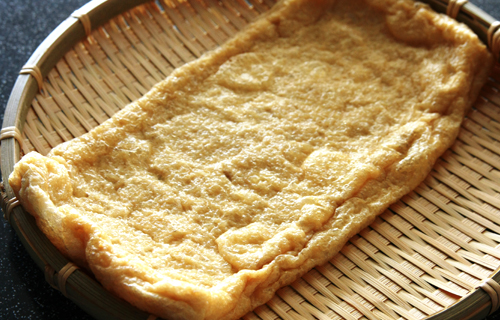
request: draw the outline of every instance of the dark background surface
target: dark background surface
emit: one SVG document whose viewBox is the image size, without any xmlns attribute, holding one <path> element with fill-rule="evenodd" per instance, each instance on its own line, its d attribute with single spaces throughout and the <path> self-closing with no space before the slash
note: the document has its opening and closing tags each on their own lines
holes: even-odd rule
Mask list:
<svg viewBox="0 0 500 320">
<path fill-rule="evenodd" d="M 57 291 L 51 288 L 45 281 L 42 271 L 38 269 L 21 244 L 13 230 L 4 219 L 0 219 L 0 319 L 31 319 L 35 320 L 48 319 L 93 319 Z M 3 120 L 3 115 L 9 95 L 19 71 L 34 50 L 52 30 L 75 10 L 87 2 L 87 0 L 0 0 L 0 108 L 0 119 Z M 480 7 L 494 17 L 500 20 L 500 0 L 473 0 L 472 2 Z M 488 318 L 488 320 L 500 320 L 500 311 Z"/>
</svg>

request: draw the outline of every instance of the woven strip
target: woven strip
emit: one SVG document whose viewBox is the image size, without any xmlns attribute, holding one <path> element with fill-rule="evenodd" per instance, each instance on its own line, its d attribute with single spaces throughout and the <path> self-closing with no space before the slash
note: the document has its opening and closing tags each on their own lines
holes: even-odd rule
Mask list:
<svg viewBox="0 0 500 320">
<path fill-rule="evenodd" d="M 8 200 L 5 205 L 4 212 L 4 216 L 5 220 L 9 222 L 10 221 L 10 217 L 12 210 L 20 204 L 19 200 L 15 197 Z"/>
<path fill-rule="evenodd" d="M 20 132 L 17 127 L 14 127 L 13 126 L 4 128 L 0 131 L 0 141 L 7 138 L 15 138 L 18 142 L 21 148 L 23 147 L 23 141 L 22 136 Z"/>
<path fill-rule="evenodd" d="M 39 88 L 39 91 L 41 91 L 43 87 L 43 77 L 41 72 L 38 66 L 34 65 L 24 65 L 19 73 L 22 74 L 29 74 L 33 76 L 36 80 Z"/>
<path fill-rule="evenodd" d="M 500 284 L 490 278 L 488 278 L 483 281 L 479 287 L 480 288 L 484 290 L 490 297 L 491 301 L 491 307 L 490 314 L 494 313 L 499 308 L 500 304 Z"/>
<path fill-rule="evenodd" d="M 83 12 L 79 10 L 75 10 L 71 15 L 71 17 L 73 17 L 77 19 L 81 22 L 83 26 L 87 37 L 90 36 L 92 30 L 91 26 L 91 22 L 87 14 L 88 13 Z"/>
<path fill-rule="evenodd" d="M 448 16 L 454 19 L 456 18 L 462 6 L 466 4 L 469 1 L 467 0 L 449 0 L 446 13 Z"/>
<path fill-rule="evenodd" d="M 66 284 L 66 282 L 70 275 L 80 267 L 76 266 L 73 262 L 68 262 L 58 273 L 58 285 L 59 289 L 64 296 L 67 297 Z"/>
<path fill-rule="evenodd" d="M 494 56 L 497 62 L 500 56 L 500 21 L 496 21 L 491 24 L 491 25 L 488 31 L 488 45 Z"/>
</svg>

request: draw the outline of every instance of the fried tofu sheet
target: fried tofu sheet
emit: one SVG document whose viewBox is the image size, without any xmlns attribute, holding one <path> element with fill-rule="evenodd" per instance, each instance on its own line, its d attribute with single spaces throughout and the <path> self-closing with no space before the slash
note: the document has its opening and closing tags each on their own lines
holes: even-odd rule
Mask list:
<svg viewBox="0 0 500 320">
<path fill-rule="evenodd" d="M 235 319 L 269 300 L 278 288 L 289 284 L 314 267 L 331 259 L 350 238 L 373 221 L 376 216 L 423 181 L 438 157 L 453 143 L 465 113 L 475 99 L 492 64 L 488 51 L 468 28 L 411 1 L 375 0 L 302 1 L 283 1 L 221 47 L 180 68 L 145 95 L 90 132 L 54 148 L 47 157 L 32 152 L 23 157 L 8 180 L 25 209 L 35 216 L 39 227 L 66 257 L 91 270 L 105 288 L 143 310 L 168 319 Z"/>
</svg>

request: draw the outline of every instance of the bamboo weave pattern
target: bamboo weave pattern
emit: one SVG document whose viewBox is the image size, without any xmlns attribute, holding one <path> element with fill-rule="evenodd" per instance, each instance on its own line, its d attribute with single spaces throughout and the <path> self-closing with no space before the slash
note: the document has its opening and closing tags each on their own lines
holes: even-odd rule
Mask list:
<svg viewBox="0 0 500 320">
<path fill-rule="evenodd" d="M 464 122 L 457 142 L 436 164 L 431 174 L 418 188 L 393 205 L 369 227 L 351 239 L 336 257 L 326 264 L 314 269 L 290 286 L 280 289 L 272 300 L 248 314 L 243 318 L 268 320 L 279 319 L 423 319 L 448 307 L 476 288 L 500 266 L 500 68 L 496 67 L 475 105 Z M 275 0 L 227 1 L 197 0 L 175 4 L 161 0 L 143 5 L 112 19 L 70 50 L 48 75 L 28 112 L 23 132 L 23 152 L 35 150 L 45 155 L 55 146 L 83 134 L 103 122 L 130 102 L 140 97 L 177 67 L 196 58 L 219 45 L 274 4 Z"/>
</svg>

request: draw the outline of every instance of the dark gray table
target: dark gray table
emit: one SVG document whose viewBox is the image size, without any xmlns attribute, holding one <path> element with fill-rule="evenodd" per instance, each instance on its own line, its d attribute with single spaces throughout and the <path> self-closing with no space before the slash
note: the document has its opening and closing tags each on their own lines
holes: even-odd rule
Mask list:
<svg viewBox="0 0 500 320">
<path fill-rule="evenodd" d="M 24 249 L 13 230 L 4 219 L 0 219 L 0 319 L 6 320 L 13 319 L 31 319 L 35 320 L 48 319 L 92 319 L 88 315 L 57 291 L 53 289 L 45 282 L 43 274 L 36 266 Z M 9 95 L 19 71 L 31 54 L 42 41 L 57 25 L 88 0 L 0 0 L 0 108 L 0 118 L 3 122 L 3 115 Z M 500 20 L 500 0 L 470 0 L 494 17 Z M 496 314 L 487 320 L 500 320 L 500 311 Z"/>
</svg>

